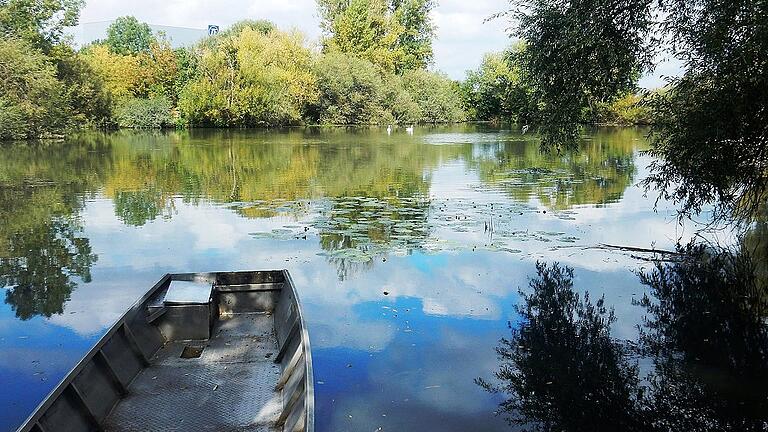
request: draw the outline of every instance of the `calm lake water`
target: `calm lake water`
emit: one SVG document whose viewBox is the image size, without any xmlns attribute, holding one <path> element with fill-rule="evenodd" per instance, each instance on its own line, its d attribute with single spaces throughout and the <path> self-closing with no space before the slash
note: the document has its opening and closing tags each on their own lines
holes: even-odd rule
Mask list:
<svg viewBox="0 0 768 432">
<path fill-rule="evenodd" d="M 60 144 L 0 146 L 0 285 L 6 286 L 0 312 L 0 430 L 14 430 L 101 335 L 144 292 L 166 272 L 288 268 L 305 305 L 314 356 L 318 431 L 505 431 L 511 428 L 496 412 L 504 395 L 488 393 L 475 383 L 476 377 L 491 379 L 500 366 L 494 348 L 519 322 L 516 306 L 535 271 L 536 260 L 558 261 L 574 268 L 576 290 L 604 300 L 617 314 L 610 334 L 618 340 L 635 340 L 647 310 L 633 302 L 649 291 L 633 272 L 651 265 L 626 253 L 593 248 L 602 243 L 668 249 L 691 236 L 695 228 L 678 225 L 672 207 L 661 201 L 654 212 L 655 194 L 647 197 L 637 183 L 648 174 L 643 129 L 603 129 L 587 132 L 579 154 L 541 156 L 533 136 L 478 126 L 417 129 L 413 136 L 402 131 L 314 129 L 273 132 L 243 131 L 190 131 L 165 133 L 88 135 Z M 640 360 L 641 373 L 652 366 Z"/>
</svg>

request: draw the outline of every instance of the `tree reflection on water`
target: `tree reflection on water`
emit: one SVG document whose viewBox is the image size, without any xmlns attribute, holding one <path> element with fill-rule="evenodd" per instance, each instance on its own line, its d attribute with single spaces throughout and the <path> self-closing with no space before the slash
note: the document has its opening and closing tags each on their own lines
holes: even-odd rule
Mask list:
<svg viewBox="0 0 768 432">
<path fill-rule="evenodd" d="M 593 131 L 588 138 L 581 142 L 578 148 L 560 153 L 541 153 L 537 140 L 512 140 L 501 143 L 477 146 L 481 151 L 467 162 L 477 168 L 480 179 L 489 187 L 503 191 L 516 201 L 524 203 L 534 199 L 552 210 L 566 210 L 579 205 L 600 205 L 618 202 L 632 183 L 637 172 L 635 164 L 635 153 L 638 143 L 635 139 L 640 134 L 636 129 L 610 129 Z"/>
<path fill-rule="evenodd" d="M 508 397 L 499 407 L 511 423 L 527 430 L 556 431 L 610 430 L 693 431 L 766 431 L 768 427 L 768 306 L 764 281 L 754 275 L 761 274 L 751 253 L 746 250 L 730 251 L 691 245 L 680 250 L 684 258 L 674 263 L 658 263 L 652 271 L 640 275 L 641 282 L 650 288 L 650 295 L 635 303 L 647 311 L 638 341 L 614 341 L 609 334 L 614 316 L 601 299 L 593 304 L 587 294 L 582 301 L 573 288 L 573 270 L 557 265 L 537 264 L 537 276 L 530 281 L 531 294 L 523 294 L 523 304 L 517 307 L 522 322 L 512 328 L 510 339 L 502 339 L 496 349 L 501 363 L 494 383 L 478 379 L 478 383 L 489 391 L 504 393 Z M 641 377 L 637 363 L 630 360 L 633 347 L 638 347 L 641 355 L 653 365 L 647 376 Z"/>
<path fill-rule="evenodd" d="M 5 302 L 11 306 L 18 318 L 25 320 L 37 315 L 48 317 L 63 312 L 64 305 L 76 287 L 73 276 L 90 283 L 90 268 L 97 258 L 92 252 L 89 240 L 82 235 L 82 227 L 71 205 L 78 205 L 71 200 L 62 202 L 53 189 L 28 187 L 19 191 L 12 188 L 0 188 L 0 282 L 0 286 L 6 287 Z M 24 195 L 27 205 L 15 206 L 9 201 L 18 202 L 18 194 Z"/>
<path fill-rule="evenodd" d="M 768 304 L 764 285 L 756 276 L 756 262 L 746 250 L 735 252 L 709 249 L 701 245 L 684 248 L 686 259 L 673 265 L 658 264 L 651 273 L 641 275 L 641 282 L 651 287 L 651 296 L 646 296 L 639 302 L 648 312 L 641 334 L 641 343 L 647 355 L 654 359 L 655 372 L 650 376 L 650 397 L 647 402 L 649 420 L 663 430 L 705 430 L 768 431 Z"/>
<path fill-rule="evenodd" d="M 499 371 L 495 373 L 498 383 L 492 383 L 479 379 L 478 383 L 489 391 L 505 393 L 510 397 L 500 405 L 510 423 L 530 430 L 553 431 L 567 431 L 636 430 L 639 425 L 637 402 L 642 395 L 638 382 L 636 365 L 628 361 L 624 348 L 610 338 L 610 326 L 616 320 L 613 311 L 607 309 L 602 298 L 593 303 L 587 294 L 583 299 L 573 289 L 573 270 L 567 267 L 537 263 L 537 277 L 530 281 L 531 294 L 521 293 L 524 303 L 516 308 L 522 320 L 518 327 L 512 326 L 511 338 L 502 340 L 496 350 L 502 363 Z"/>
<path fill-rule="evenodd" d="M 5 287 L 5 302 L 10 305 L 18 318 L 25 320 L 37 316 L 49 317 L 63 312 L 65 303 L 77 286 L 77 281 L 90 282 L 92 265 L 98 260 L 91 247 L 90 240 L 85 236 L 80 215 L 90 192 L 102 184 L 109 165 L 102 156 L 110 151 L 110 146 L 100 141 L 84 141 L 75 145 L 51 145 L 45 142 L 9 144 L 0 147 L 0 287 Z"/>
</svg>

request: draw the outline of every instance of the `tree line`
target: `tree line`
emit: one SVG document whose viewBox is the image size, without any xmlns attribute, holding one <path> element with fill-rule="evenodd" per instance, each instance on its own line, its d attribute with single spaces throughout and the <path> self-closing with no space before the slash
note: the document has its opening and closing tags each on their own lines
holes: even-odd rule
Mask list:
<svg viewBox="0 0 768 432">
<path fill-rule="evenodd" d="M 109 27 L 106 38 L 75 50 L 64 30 L 77 24 L 82 0 L 0 0 L 0 87 L 0 140 L 57 137 L 77 128 L 244 127 L 275 127 L 308 124 L 348 125 L 440 123 L 480 120 L 529 122 L 538 108 L 529 84 L 520 72 L 524 44 L 515 45 L 503 53 L 487 55 L 479 68 L 470 72 L 462 83 L 429 69 L 433 59 L 432 43 L 435 29 L 429 15 L 436 5 L 435 0 L 317 0 L 323 36 L 317 47 L 297 31 L 283 31 L 267 20 L 244 20 L 189 47 L 173 48 L 166 36 L 131 16 L 117 18 Z M 605 103 L 582 117 L 583 122 L 646 123 L 646 111 L 637 112 L 635 95 L 629 91 L 618 104 Z"/>
<path fill-rule="evenodd" d="M 239 22 L 217 35 L 209 36 L 191 47 L 173 49 L 167 38 L 133 17 L 120 17 L 109 26 L 107 37 L 75 51 L 65 36 L 65 29 L 77 23 L 81 0 L 9 0 L 0 2 L 0 32 L 5 36 L 0 43 L 0 108 L 0 139 L 23 139 L 56 136 L 78 127 L 163 127 L 176 126 L 265 127 L 305 124 L 404 124 L 464 121 L 466 117 L 456 83 L 443 74 L 426 70 L 432 59 L 433 26 L 428 16 L 435 3 L 428 0 L 363 0 L 346 3 L 319 2 L 326 34 L 318 51 L 298 31 L 284 31 L 265 20 Z"/>
</svg>

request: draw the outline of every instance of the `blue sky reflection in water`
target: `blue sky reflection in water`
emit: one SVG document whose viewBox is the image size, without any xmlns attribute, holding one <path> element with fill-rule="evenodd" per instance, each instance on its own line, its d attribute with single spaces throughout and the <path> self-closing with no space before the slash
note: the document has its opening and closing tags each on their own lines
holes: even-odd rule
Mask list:
<svg viewBox="0 0 768 432">
<path fill-rule="evenodd" d="M 0 309 L 0 380 L 3 384 L 0 431 L 15 428 L 111 323 L 165 272 L 281 268 L 290 269 L 305 305 L 314 349 L 318 431 L 423 430 L 425 425 L 439 425 L 440 431 L 509 430 L 503 418 L 493 415 L 502 397 L 485 392 L 473 379 L 490 376 L 498 367 L 494 346 L 519 321 L 514 306 L 535 271 L 535 260 L 557 260 L 575 268 L 575 289 L 589 291 L 592 299 L 603 295 L 618 318 L 611 331 L 618 339 L 634 339 L 645 311 L 631 302 L 647 292 L 632 271 L 649 265 L 626 254 L 587 248 L 602 243 L 671 248 L 676 239 L 691 236 L 693 229 L 677 225 L 670 207 L 663 202 L 655 213 L 652 198 L 634 185 L 645 175 L 649 160 L 638 153 L 645 145 L 642 129 L 590 130 L 578 155 L 541 156 L 532 137 L 475 126 L 418 130 L 413 137 L 399 131 L 388 137 L 384 130 L 294 130 L 286 132 L 220 132 L 200 131 L 147 134 L 88 135 L 59 146 L 10 145 L 0 148 L 1 236 L 6 303 Z M 30 250 L 48 252 L 53 258 L 35 269 Z"/>
</svg>

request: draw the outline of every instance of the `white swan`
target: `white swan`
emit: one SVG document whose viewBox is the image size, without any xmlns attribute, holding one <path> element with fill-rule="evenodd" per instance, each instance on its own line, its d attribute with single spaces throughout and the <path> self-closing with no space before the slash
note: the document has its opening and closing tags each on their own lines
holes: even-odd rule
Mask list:
<svg viewBox="0 0 768 432">
<path fill-rule="evenodd" d="M 408 134 L 413 134 L 414 131 L 414 127 L 412 126 L 408 126 L 410 127 L 406 127 L 406 129 L 405 129 Z"/>
</svg>

